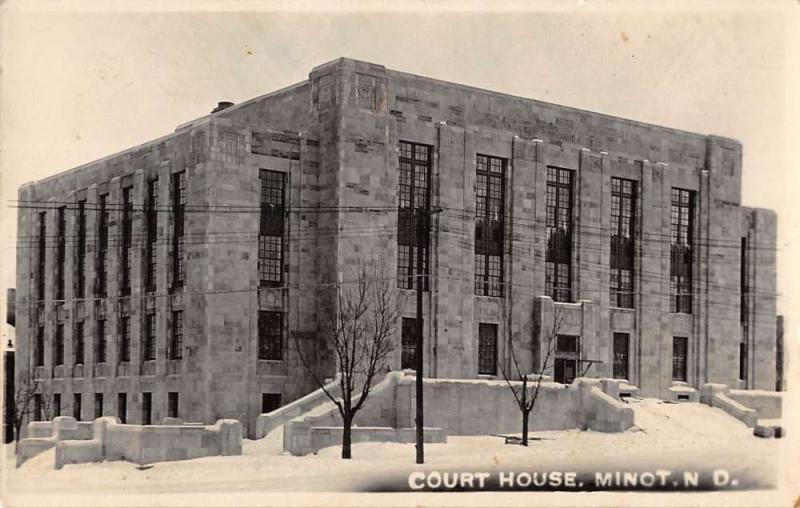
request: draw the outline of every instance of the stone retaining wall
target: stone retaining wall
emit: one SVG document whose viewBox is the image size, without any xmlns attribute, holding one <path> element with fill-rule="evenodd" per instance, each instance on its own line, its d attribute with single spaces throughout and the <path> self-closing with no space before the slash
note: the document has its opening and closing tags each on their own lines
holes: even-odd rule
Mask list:
<svg viewBox="0 0 800 508">
<path fill-rule="evenodd" d="M 425 379 L 423 385 L 425 401 L 425 424 L 440 430 L 443 435 L 480 435 L 521 433 L 521 413 L 506 382 L 497 380 L 457 380 Z M 531 431 L 578 428 L 607 432 L 621 432 L 633 426 L 634 420 L 633 410 L 619 400 L 618 380 L 577 378 L 570 386 L 546 381 L 542 382 L 535 407 L 529 421 Z M 366 405 L 355 417 L 354 426 L 387 429 L 412 429 L 415 425 L 415 376 L 408 373 L 394 372 L 389 374 L 373 389 Z M 317 406 L 305 414 L 293 418 L 284 425 L 284 450 L 296 454 L 309 453 L 315 435 L 323 428 L 341 428 L 342 424 L 338 410 L 333 403 L 328 402 Z M 379 441 L 390 435 L 387 430 L 379 432 L 362 432 L 363 435 Z M 515 386 L 521 388 L 521 382 L 511 382 Z M 528 386 L 530 397 L 534 387 Z"/>
<path fill-rule="evenodd" d="M 403 428 L 399 429 L 387 427 L 352 427 L 351 438 L 353 444 L 363 442 L 383 442 L 414 443 L 416 439 L 416 428 Z M 302 449 L 298 448 L 289 450 L 293 455 L 304 455 L 310 453 L 314 453 L 323 448 L 341 444 L 343 427 L 312 427 L 310 431 L 310 445 Z M 424 431 L 424 437 L 425 443 L 447 443 L 447 436 L 442 429 L 426 427 Z"/>
<path fill-rule="evenodd" d="M 701 388 L 700 401 L 701 402 L 710 406 L 719 408 L 741 421 L 746 425 L 751 428 L 756 426 L 758 419 L 758 415 L 756 411 L 743 405 L 730 397 L 730 390 L 725 384 L 707 383 Z"/>
<path fill-rule="evenodd" d="M 55 468 L 59 469 L 65 464 L 119 460 L 125 460 L 141 465 L 159 461 L 181 460 L 214 455 L 242 455 L 242 424 L 236 420 L 219 420 L 213 425 L 138 425 L 120 424 L 116 417 L 103 417 L 91 422 L 78 422 L 72 417 L 58 417 L 52 422 L 36 422 L 29 425 L 29 434 L 42 435 L 50 428 L 51 436 L 27 438 L 20 441 L 17 451 L 17 468 L 29 458 L 55 446 Z"/>
<path fill-rule="evenodd" d="M 257 418 L 256 423 L 256 439 L 260 439 L 266 436 L 271 431 L 292 419 L 307 413 L 313 408 L 324 404 L 330 400 L 322 389 L 318 389 L 288 404 L 287 404 L 272 412 L 260 414 Z M 335 396 L 339 395 L 340 389 L 338 381 L 334 381 L 326 385 L 326 390 Z"/>
<path fill-rule="evenodd" d="M 773 392 L 762 390 L 745 390 L 731 389 L 729 392 L 729 397 L 741 404 L 756 411 L 759 419 L 776 419 L 782 417 L 783 392 Z"/>
</svg>

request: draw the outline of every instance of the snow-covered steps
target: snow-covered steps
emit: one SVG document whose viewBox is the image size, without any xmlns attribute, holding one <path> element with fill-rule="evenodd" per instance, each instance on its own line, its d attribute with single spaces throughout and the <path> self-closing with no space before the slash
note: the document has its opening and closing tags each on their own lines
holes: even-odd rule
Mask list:
<svg viewBox="0 0 800 508">
<path fill-rule="evenodd" d="M 669 401 L 676 402 L 699 402 L 699 394 L 696 389 L 688 385 L 688 383 L 679 381 L 673 381 L 671 386 L 667 392 Z"/>
<path fill-rule="evenodd" d="M 619 396 L 621 399 L 625 398 L 629 399 L 638 397 L 640 391 L 638 387 L 634 385 L 624 382 L 620 382 L 619 387 Z"/>
</svg>

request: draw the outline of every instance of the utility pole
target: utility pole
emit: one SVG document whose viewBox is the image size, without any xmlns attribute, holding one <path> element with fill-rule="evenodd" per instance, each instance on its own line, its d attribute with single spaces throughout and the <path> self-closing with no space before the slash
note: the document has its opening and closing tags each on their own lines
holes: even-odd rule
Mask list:
<svg viewBox="0 0 800 508">
<path fill-rule="evenodd" d="M 423 324 L 423 269 L 424 265 L 423 254 L 423 244 L 427 255 L 428 233 L 426 224 L 431 212 L 424 207 L 418 207 L 416 211 L 416 262 L 417 266 L 416 283 L 416 316 L 417 332 L 415 349 L 416 377 L 416 464 L 424 464 L 424 440 L 423 405 Z"/>
</svg>

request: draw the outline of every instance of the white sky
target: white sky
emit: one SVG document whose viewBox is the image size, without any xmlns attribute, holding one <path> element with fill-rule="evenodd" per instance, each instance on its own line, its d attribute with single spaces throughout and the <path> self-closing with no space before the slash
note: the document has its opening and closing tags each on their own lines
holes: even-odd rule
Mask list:
<svg viewBox="0 0 800 508">
<path fill-rule="evenodd" d="M 775 208 L 779 218 L 779 306 L 794 331 L 793 311 L 800 300 L 790 289 L 800 287 L 797 246 L 800 241 L 800 206 L 789 206 L 797 186 L 797 156 L 790 152 L 788 123 L 800 117 L 796 93 L 797 78 L 798 2 L 672 2 L 669 11 L 656 11 L 641 2 L 576 2 L 565 9 L 562 3 L 453 3 L 446 0 L 398 4 L 370 2 L 308 3 L 305 11 L 276 2 L 236 3 L 185 2 L 91 3 L 11 1 L 0 6 L 0 235 L 2 243 L 0 286 L 14 286 L 15 214 L 12 202 L 21 183 L 57 173 L 173 131 L 177 125 L 205 114 L 220 100 L 239 102 L 305 79 L 313 66 L 341 56 L 366 60 L 398 70 L 676 128 L 740 139 L 744 147 L 743 205 Z"/>
</svg>

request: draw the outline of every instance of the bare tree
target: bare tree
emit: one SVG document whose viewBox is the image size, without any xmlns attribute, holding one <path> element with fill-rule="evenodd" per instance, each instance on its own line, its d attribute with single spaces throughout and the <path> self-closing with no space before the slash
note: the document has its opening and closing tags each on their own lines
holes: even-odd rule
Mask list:
<svg viewBox="0 0 800 508">
<path fill-rule="evenodd" d="M 334 354 L 337 364 L 337 378 L 341 396 L 338 397 L 329 390 L 311 363 L 304 355 L 298 341 L 295 341 L 300 360 L 315 382 L 338 408 L 343 423 L 342 446 L 342 459 L 351 459 L 351 438 L 352 424 L 356 414 L 365 404 L 372 388 L 376 375 L 385 371 L 387 360 L 394 347 L 392 339 L 398 317 L 390 279 L 378 277 L 375 270 L 359 265 L 356 280 L 339 284 L 329 299 L 323 303 L 322 336 Z"/>
<path fill-rule="evenodd" d="M 535 380 L 529 380 L 529 374 L 523 372 L 512 339 L 510 307 L 504 303 L 503 308 L 503 317 L 507 345 L 510 355 L 511 365 L 507 366 L 504 361 L 498 358 L 498 363 L 502 377 L 506 382 L 521 413 L 522 419 L 522 437 L 521 444 L 528 447 L 529 418 L 536 404 L 544 374 L 549 368 L 554 356 L 558 334 L 563 324 L 564 318 L 563 313 L 558 309 L 554 309 L 552 326 L 547 329 L 542 337 L 544 344 L 538 344 L 540 356 L 544 345 L 544 357 L 539 366 L 539 372 L 535 373 Z M 521 385 L 512 382 L 512 375 L 523 381 Z M 532 382 L 532 390 L 529 394 L 529 382 Z"/>
<path fill-rule="evenodd" d="M 14 392 L 11 411 L 12 426 L 13 425 L 15 440 L 18 443 L 21 437 L 21 429 L 23 424 L 27 421 L 32 421 L 34 416 L 39 416 L 45 420 L 49 420 L 52 412 L 52 396 L 45 388 L 41 379 L 37 378 L 30 371 L 24 376 L 16 381 Z M 37 395 L 39 395 L 39 415 L 35 415 L 37 410 L 36 405 Z"/>
</svg>

